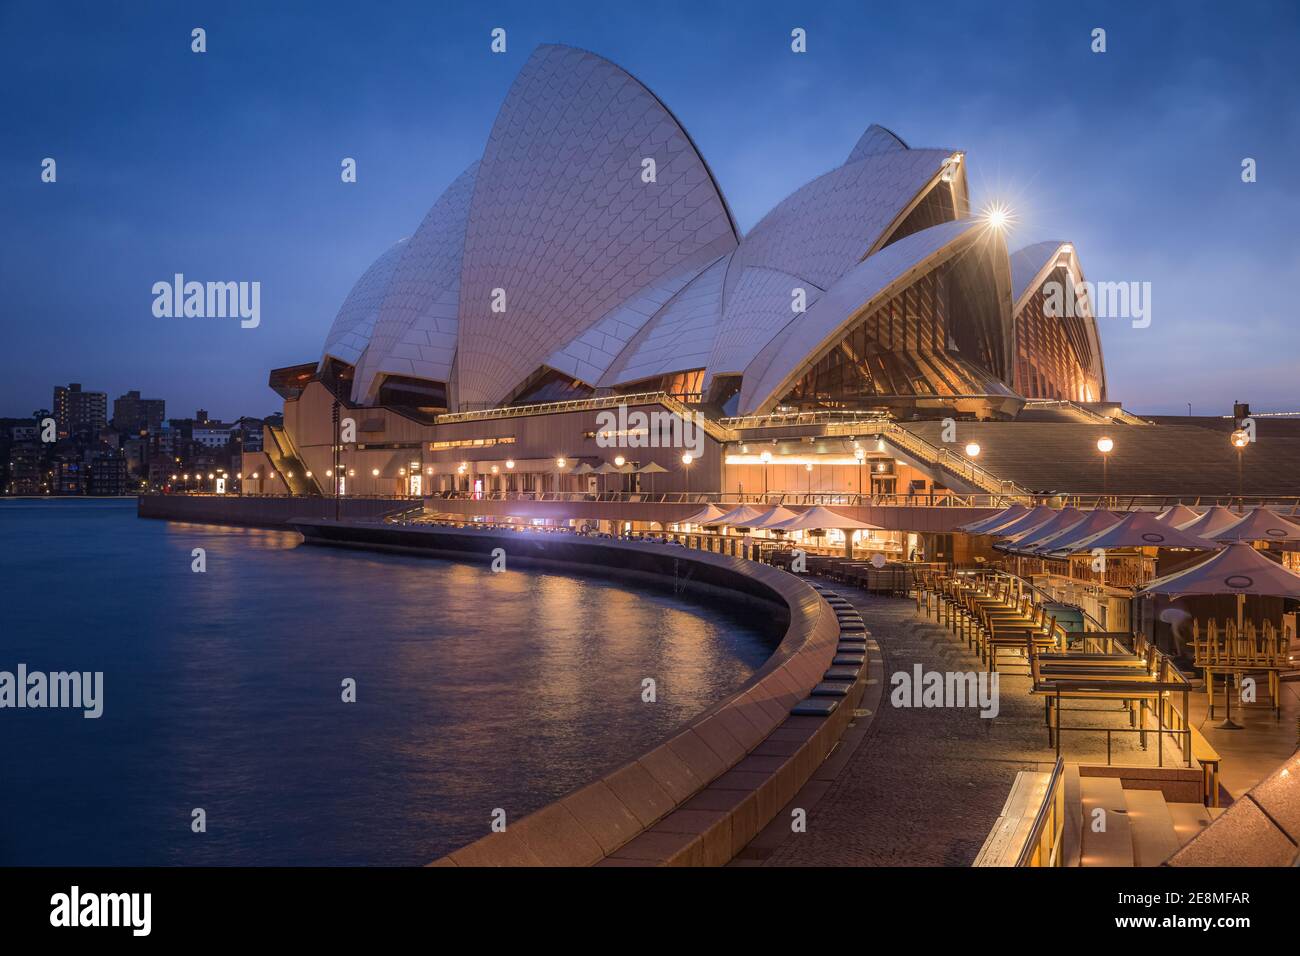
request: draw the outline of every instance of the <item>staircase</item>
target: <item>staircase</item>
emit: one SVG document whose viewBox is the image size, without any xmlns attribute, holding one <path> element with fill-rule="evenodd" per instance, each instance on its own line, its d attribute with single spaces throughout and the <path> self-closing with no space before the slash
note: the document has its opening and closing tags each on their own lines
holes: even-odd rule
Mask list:
<svg viewBox="0 0 1300 956">
<path fill-rule="evenodd" d="M 1081 776 L 1078 764 L 1069 764 L 1065 767 L 1067 812 L 1072 817 L 1067 822 L 1063 844 L 1063 865 L 1090 867 L 1152 867 L 1160 865 L 1223 812 L 1220 808 L 1207 808 L 1200 803 L 1168 802 L 1160 789 L 1125 789 L 1117 776 Z"/>
<path fill-rule="evenodd" d="M 289 493 L 296 495 L 321 495 L 321 491 L 315 479 L 307 477 L 307 468 L 301 459 L 284 429 L 279 427 L 267 425 L 263 428 L 264 440 L 264 451 L 285 483 Z"/>
</svg>

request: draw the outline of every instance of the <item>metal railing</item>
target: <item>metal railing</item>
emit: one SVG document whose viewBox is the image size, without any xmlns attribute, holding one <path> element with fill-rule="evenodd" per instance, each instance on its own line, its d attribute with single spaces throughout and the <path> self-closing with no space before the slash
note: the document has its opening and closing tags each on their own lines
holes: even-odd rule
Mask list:
<svg viewBox="0 0 1300 956">
<path fill-rule="evenodd" d="M 1057 867 L 1062 865 L 1061 853 L 1064 831 L 1065 810 L 1064 777 L 1064 759 L 1058 757 L 1052 770 L 1044 797 L 1017 858 L 1016 867 Z"/>
<path fill-rule="evenodd" d="M 536 403 L 438 415 L 435 423 L 442 424 L 515 418 L 551 414 L 560 414 L 614 408 L 621 406 L 658 404 L 687 420 L 694 420 L 695 413 L 680 399 L 666 392 L 658 391 L 606 396 L 547 403 Z M 735 436 L 725 427 L 701 414 L 700 419 L 705 432 L 720 442 L 733 440 Z"/>
</svg>

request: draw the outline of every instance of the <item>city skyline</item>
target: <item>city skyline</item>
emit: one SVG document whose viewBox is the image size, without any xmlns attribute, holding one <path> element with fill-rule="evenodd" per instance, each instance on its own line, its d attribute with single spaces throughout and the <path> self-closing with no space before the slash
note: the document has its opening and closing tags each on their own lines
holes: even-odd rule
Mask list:
<svg viewBox="0 0 1300 956">
<path fill-rule="evenodd" d="M 1295 146 L 1296 81 L 1287 70 L 1284 36 L 1297 14 L 1282 6 L 1257 5 L 1255 17 L 1172 21 L 1104 5 L 1060 18 L 1022 7 L 992 13 L 956 10 L 940 22 L 894 11 L 846 19 L 841 8 L 807 13 L 764 4 L 741 22 L 715 9 L 678 6 L 605 18 L 503 5 L 483 14 L 455 11 L 424 35 L 417 7 L 373 24 L 330 11 L 264 13 L 240 6 L 220 11 L 53 12 L 15 6 L 1 14 L 13 91 L 41 82 L 47 98 L 39 104 L 11 102 L 13 136 L 3 158 L 9 216 L 3 225 L 10 353 L 23 358 L 0 385 L 0 411 L 19 415 L 44 405 L 51 381 L 77 381 L 115 395 L 134 388 L 228 419 L 274 407 L 263 369 L 316 359 L 317 338 L 369 261 L 418 225 L 410 210 L 426 207 L 478 155 L 501 96 L 537 42 L 555 41 L 597 50 L 638 75 L 675 111 L 719 180 L 740 230 L 747 231 L 782 197 L 827 170 L 827 156 L 846 154 L 867 124 L 880 121 L 913 144 L 967 150 L 973 208 L 1004 201 L 1016 215 L 1012 244 L 1059 238 L 1079 243 L 1085 273 L 1093 280 L 1152 283 L 1151 327 L 1101 321 L 1112 396 L 1139 413 L 1229 414 L 1234 398 L 1262 411 L 1294 411 L 1285 350 L 1287 277 L 1295 274 L 1295 243 L 1288 230 L 1298 202 L 1278 172 Z M 201 281 L 261 281 L 262 322 L 254 329 L 232 320 L 156 318 L 151 288 L 179 272 Z M 958 39 L 972 51 L 969 58 L 937 57 L 935 49 Z M 1107 30 L 1107 53 L 1092 54 L 1087 37 L 1096 25 Z M 790 53 L 789 30 L 808 30 L 808 54 Z M 190 29 L 208 30 L 208 53 L 190 52 Z M 507 29 L 507 52 L 490 53 L 490 30 Z M 357 183 L 340 182 L 340 161 L 357 159 Z M 56 183 L 40 182 L 42 158 L 58 161 Z M 1258 162 L 1258 182 L 1241 182 L 1242 158 Z M 52 61 L 67 67 L 50 78 L 36 72 Z M 1015 51 L 991 69 L 989 49 Z M 1051 77 L 1034 88 L 1025 75 Z"/>
</svg>

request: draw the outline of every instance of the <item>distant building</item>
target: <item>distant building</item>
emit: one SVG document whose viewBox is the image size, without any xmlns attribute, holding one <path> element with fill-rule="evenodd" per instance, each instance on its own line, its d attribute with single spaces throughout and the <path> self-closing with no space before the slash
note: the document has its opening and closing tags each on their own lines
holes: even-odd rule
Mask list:
<svg viewBox="0 0 1300 956">
<path fill-rule="evenodd" d="M 84 391 L 79 383 L 72 383 L 67 386 L 55 386 L 53 394 L 54 415 L 60 434 L 69 435 L 84 432 L 94 436 L 107 425 L 107 393 Z"/>
<path fill-rule="evenodd" d="M 20 444 L 16 443 L 9 449 L 7 461 L 8 469 L 5 493 L 11 495 L 40 495 L 48 492 L 45 474 L 44 460 L 45 448 L 37 442 L 25 442 Z"/>
<path fill-rule="evenodd" d="M 110 453 L 102 453 L 94 457 L 88 464 L 84 473 L 84 493 L 96 496 L 120 496 L 130 493 L 127 462 L 122 458 Z"/>
<path fill-rule="evenodd" d="M 192 441 L 212 449 L 223 448 L 230 442 L 232 435 L 232 426 L 218 422 L 206 421 L 202 424 L 196 423 L 192 429 Z"/>
<path fill-rule="evenodd" d="M 120 431 L 134 433 L 146 431 L 154 431 L 160 428 L 165 417 L 165 401 L 161 399 L 143 399 L 139 391 L 132 390 L 114 400 L 112 425 Z"/>
</svg>

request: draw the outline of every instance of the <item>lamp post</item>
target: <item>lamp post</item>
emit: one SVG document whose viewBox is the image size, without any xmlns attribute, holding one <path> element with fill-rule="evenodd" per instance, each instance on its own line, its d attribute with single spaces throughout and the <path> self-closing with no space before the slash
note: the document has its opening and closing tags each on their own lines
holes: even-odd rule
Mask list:
<svg viewBox="0 0 1300 956">
<path fill-rule="evenodd" d="M 764 487 L 764 498 L 765 502 L 768 492 L 768 466 L 773 458 L 770 451 L 764 450 L 760 455 L 760 460 L 763 465 Z"/>
<path fill-rule="evenodd" d="M 859 446 L 855 449 L 854 456 L 858 463 L 859 481 L 859 496 L 863 496 L 863 466 L 865 459 L 865 450 Z"/>
<path fill-rule="evenodd" d="M 813 465 L 810 463 L 806 463 L 805 468 L 807 479 L 807 491 L 809 498 L 810 503 L 811 501 L 811 476 L 813 469 Z"/>
<path fill-rule="evenodd" d="M 567 463 L 565 458 L 561 456 L 556 458 L 556 489 L 557 497 L 560 492 L 561 478 L 562 472 Z"/>
<path fill-rule="evenodd" d="M 1108 437 L 1102 437 L 1097 441 L 1096 446 L 1103 459 L 1103 482 L 1102 494 L 1105 498 L 1108 493 L 1108 457 L 1114 446 L 1113 440 Z"/>
<path fill-rule="evenodd" d="M 685 493 L 689 497 L 689 481 L 690 467 L 693 461 L 693 456 L 689 453 L 683 453 L 681 460 L 683 465 L 685 476 Z"/>
<path fill-rule="evenodd" d="M 1250 440 L 1249 434 L 1245 429 L 1237 428 L 1231 435 L 1231 442 L 1236 450 L 1237 457 L 1239 512 L 1244 514 L 1243 465 L 1243 454 Z"/>
<path fill-rule="evenodd" d="M 340 520 L 340 485 L 342 478 L 340 457 L 341 453 L 340 436 L 340 403 L 336 397 L 333 402 L 332 409 L 333 442 L 332 449 L 332 467 L 327 470 L 327 476 L 333 479 L 333 490 L 335 518 L 336 522 Z"/>
</svg>

